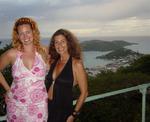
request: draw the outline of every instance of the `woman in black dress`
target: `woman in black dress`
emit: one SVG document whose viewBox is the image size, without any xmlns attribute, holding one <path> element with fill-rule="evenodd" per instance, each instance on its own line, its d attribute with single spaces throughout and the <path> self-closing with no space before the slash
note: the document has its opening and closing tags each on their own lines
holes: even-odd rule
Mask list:
<svg viewBox="0 0 150 122">
<path fill-rule="evenodd" d="M 48 114 L 49 112 L 48 118 L 48 122 L 73 122 L 76 116 L 78 115 L 81 108 L 86 98 L 88 93 L 86 73 L 85 72 L 81 57 L 81 53 L 80 46 L 79 46 L 77 38 L 69 31 L 64 29 L 59 29 L 53 34 L 49 48 L 49 53 L 51 57 L 51 62 L 50 69 L 48 73 L 46 83 L 48 94 L 49 99 L 48 102 Z M 80 93 L 79 97 L 77 100 L 75 107 L 73 109 L 73 94 L 72 90 L 74 85 L 79 85 Z"/>
</svg>

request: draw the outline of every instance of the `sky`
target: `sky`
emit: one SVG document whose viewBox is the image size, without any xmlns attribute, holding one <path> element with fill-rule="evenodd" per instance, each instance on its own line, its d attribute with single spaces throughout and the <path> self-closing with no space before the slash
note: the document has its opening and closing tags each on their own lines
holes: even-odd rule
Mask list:
<svg viewBox="0 0 150 122">
<path fill-rule="evenodd" d="M 55 31 L 61 28 L 67 29 L 71 31 L 75 34 L 80 37 L 89 37 L 112 36 L 150 36 L 150 0 L 0 0 L 0 38 L 11 38 L 12 28 L 15 20 L 21 17 L 30 17 L 36 21 L 38 25 L 39 29 L 41 33 L 41 37 L 46 37 L 50 38 Z"/>
</svg>

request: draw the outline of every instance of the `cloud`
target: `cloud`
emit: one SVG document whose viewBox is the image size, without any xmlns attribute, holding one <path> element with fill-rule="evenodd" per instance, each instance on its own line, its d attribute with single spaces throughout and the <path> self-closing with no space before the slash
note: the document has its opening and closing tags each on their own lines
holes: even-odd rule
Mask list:
<svg viewBox="0 0 150 122">
<path fill-rule="evenodd" d="M 66 0 L 54 0 L 56 1 L 48 0 L 25 0 L 27 1 L 21 0 L 16 0 L 16 2 L 8 0 L 0 0 L 0 37 L 9 36 L 11 35 L 11 31 L 14 21 L 19 17 L 24 16 L 28 16 L 34 18 L 37 22 L 41 31 L 41 36 L 50 36 L 55 31 L 60 28 L 65 28 L 70 29 L 74 32 L 80 36 L 85 36 L 114 35 L 149 35 L 148 33 L 150 30 L 150 0 L 72 0 L 74 1 Z M 3 28 L 5 28 L 5 33 Z"/>
</svg>

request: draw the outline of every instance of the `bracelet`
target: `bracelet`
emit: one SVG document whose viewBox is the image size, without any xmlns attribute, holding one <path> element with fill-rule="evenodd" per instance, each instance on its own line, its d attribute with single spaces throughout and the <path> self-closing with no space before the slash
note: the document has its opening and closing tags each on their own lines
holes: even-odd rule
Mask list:
<svg viewBox="0 0 150 122">
<path fill-rule="evenodd" d="M 79 112 L 74 110 L 71 115 L 75 118 L 81 113 Z"/>
</svg>

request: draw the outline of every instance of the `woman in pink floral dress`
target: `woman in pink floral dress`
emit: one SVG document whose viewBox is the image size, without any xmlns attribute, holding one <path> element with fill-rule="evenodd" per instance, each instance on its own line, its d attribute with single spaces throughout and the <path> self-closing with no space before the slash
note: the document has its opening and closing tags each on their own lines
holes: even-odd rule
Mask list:
<svg viewBox="0 0 150 122">
<path fill-rule="evenodd" d="M 7 104 L 7 121 L 10 122 L 46 122 L 47 120 L 47 113 L 48 115 L 47 108 L 47 94 L 46 89 L 44 83 L 46 72 L 46 61 L 47 53 L 46 48 L 41 46 L 39 41 L 40 39 L 39 34 L 40 34 L 36 23 L 32 19 L 26 17 L 20 18 L 15 22 L 15 24 L 13 30 L 13 37 L 12 41 L 13 47 L 4 53 L 0 58 L 0 70 L 3 70 L 7 65 L 11 64 L 12 66 L 12 71 L 13 81 L 11 87 L 8 85 L 4 77 L 0 71 L 0 83 L 4 88 L 7 92 L 6 102 Z"/>
</svg>

